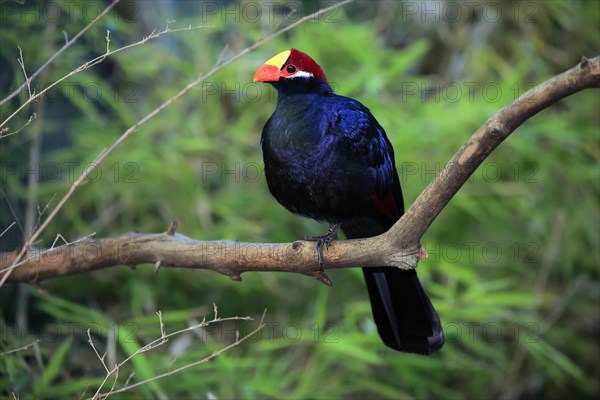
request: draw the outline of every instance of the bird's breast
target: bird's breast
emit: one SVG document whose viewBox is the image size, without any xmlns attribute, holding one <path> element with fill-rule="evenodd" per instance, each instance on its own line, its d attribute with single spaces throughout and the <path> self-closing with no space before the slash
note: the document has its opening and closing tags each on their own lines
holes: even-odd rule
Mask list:
<svg viewBox="0 0 600 400">
<path fill-rule="evenodd" d="M 372 188 L 370 171 L 357 171 L 352 169 L 352 165 L 340 158 L 340 144 L 334 137 L 326 135 L 299 135 L 289 131 L 289 126 L 287 132 L 284 128 L 280 134 L 268 131 L 263 140 L 263 153 L 265 165 L 265 174 L 270 192 L 285 207 L 292 212 L 319 220 L 331 222 L 339 222 L 363 211 L 369 204 Z"/>
</svg>

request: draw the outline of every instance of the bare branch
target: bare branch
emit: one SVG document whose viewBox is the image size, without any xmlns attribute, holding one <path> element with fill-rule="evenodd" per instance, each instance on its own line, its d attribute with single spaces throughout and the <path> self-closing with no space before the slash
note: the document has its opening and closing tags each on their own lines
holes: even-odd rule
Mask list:
<svg viewBox="0 0 600 400">
<path fill-rule="evenodd" d="M 393 237 L 404 242 L 418 242 L 426 230 L 445 206 L 476 169 L 502 141 L 506 139 L 513 131 L 533 115 L 568 96 L 588 88 L 600 88 L 600 56 L 592 59 L 583 58 L 579 64 L 567 71 L 531 89 L 503 108 L 490 118 L 470 138 L 419 196 L 402 217 L 391 229 Z"/>
<path fill-rule="evenodd" d="M 67 192 L 58 203 L 56 207 L 52 210 L 46 219 L 31 236 L 18 254 L 13 260 L 13 264 L 10 268 L 6 269 L 0 280 L 0 287 L 4 284 L 31 245 L 49 224 L 70 198 L 77 188 L 83 184 L 91 172 L 101 163 L 105 160 L 107 156 L 140 127 L 154 117 L 180 97 L 188 92 L 206 79 L 249 52 L 277 36 L 297 26 L 326 12 L 344 5 L 353 0 L 345 0 L 331 6 L 319 10 L 298 20 L 290 25 L 260 39 L 253 44 L 227 60 L 213 67 L 209 72 L 193 81 L 140 120 L 128 129 L 107 149 L 102 150 L 94 160 L 71 186 Z M 51 87 L 72 74 L 77 73 L 80 68 L 86 69 L 93 64 L 86 63 L 81 67 L 57 81 L 29 100 L 30 101 L 43 93 Z M 154 35 L 155 38 L 167 32 L 172 32 L 192 29 L 184 28 L 176 30 L 172 30 L 167 26 L 165 30 Z M 0 128 L 13 116 L 23 108 L 24 104 L 0 125 Z M 98 63 L 104 60 L 106 54 L 93 60 L 94 63 Z M 133 46 L 133 44 L 113 51 L 112 54 Z"/>
<path fill-rule="evenodd" d="M 47 279 L 54 277 L 92 271 L 119 265 L 155 264 L 157 259 L 161 262 L 161 268 L 173 267 L 199 269 L 210 269 L 225 275 L 236 281 L 241 280 L 241 273 L 249 271 L 261 271 L 270 272 L 279 271 L 300 273 L 317 278 L 318 270 L 315 253 L 315 242 L 299 241 L 292 243 L 247 243 L 228 240 L 220 241 L 197 241 L 180 234 L 169 235 L 167 232 L 158 234 L 146 234 L 130 233 L 115 237 L 102 239 L 85 238 L 69 244 L 43 251 L 29 251 L 23 261 L 12 266 L 16 253 L 6 254 L 0 260 L 0 273 L 13 272 L 7 281 L 35 284 Z M 333 242 L 326 254 L 326 268 L 341 268 L 354 266 L 373 267 L 385 265 L 402 267 L 406 269 L 414 268 L 419 258 L 419 248 L 392 248 L 385 243 L 387 238 L 383 235 L 375 238 Z"/>
<path fill-rule="evenodd" d="M 38 93 L 34 94 L 3 121 L 0 124 L 0 132 L 6 132 L 6 124 L 15 116 L 33 101 L 38 99 L 55 86 L 67 79 L 77 74 L 105 61 L 107 57 L 114 55 L 114 54 L 143 44 L 152 39 L 156 39 L 166 34 L 178 32 L 209 28 L 215 26 L 192 26 L 190 27 L 171 30 L 167 28 L 163 31 L 157 32 L 155 30 L 148 36 L 139 41 L 105 53 L 93 59 L 86 62 L 66 75 L 49 85 Z M 15 132 L 0 134 L 0 139 L 2 139 L 15 134 Z M 106 39 L 108 38 L 108 33 Z"/>
<path fill-rule="evenodd" d="M 236 339 L 233 343 L 218 350 L 206 357 L 202 359 L 185 365 L 148 379 L 132 384 L 126 386 L 117 390 L 110 391 L 112 392 L 100 394 L 100 398 L 104 398 L 110 395 L 123 392 L 155 380 L 164 378 L 178 373 L 182 371 L 207 362 L 225 352 L 237 346 L 260 331 L 264 328 L 264 319 L 265 315 L 264 313 L 257 327 L 246 335 L 239 339 L 239 332 L 236 333 Z"/>
<path fill-rule="evenodd" d="M 74 43 L 91 27 L 100 19 L 110 11 L 120 0 L 114 0 L 106 9 L 95 18 L 84 28 L 70 41 L 68 41 L 66 32 L 64 32 L 65 38 L 65 45 L 55 53 L 37 70 L 28 79 L 26 76 L 26 81 L 12 93 L 0 101 L 0 106 L 19 94 L 25 87 L 29 88 L 32 81 L 51 63 L 64 51 Z M 31 90 L 29 90 L 30 97 L 31 99 Z"/>
<path fill-rule="evenodd" d="M 0 356 L 4 356 L 21 351 L 23 351 L 29 349 L 29 348 L 35 346 L 38 342 L 39 344 L 40 339 L 36 339 L 35 341 L 26 345 L 8 351 L 2 352 L 0 352 Z"/>
<path fill-rule="evenodd" d="M 91 336 L 90 330 L 88 327 L 87 331 L 88 341 L 89 344 L 92 348 L 97 357 L 100 361 L 104 368 L 107 373 L 110 373 L 110 371 L 104 360 L 105 359 L 106 353 L 101 356 L 100 355 L 97 350 L 94 344 L 93 340 Z"/>
<path fill-rule="evenodd" d="M 105 35 L 106 43 L 106 53 L 104 54 L 109 54 L 110 52 L 110 30 L 106 30 L 106 37 Z"/>
<path fill-rule="evenodd" d="M 176 233 L 176 224 L 172 223 L 166 233 L 157 234 L 140 234 L 134 233 L 98 240 L 89 238 L 54 249 L 40 252 L 29 252 L 26 260 L 20 261 L 22 254 L 3 254 L 0 260 L 0 274 L 11 281 L 35 283 L 49 278 L 121 265 L 153 264 L 164 267 L 196 268 L 211 269 L 239 281 L 242 273 L 248 271 L 276 271 L 295 272 L 315 277 L 325 283 L 317 268 L 314 242 L 299 241 L 292 243 L 245 243 L 233 241 L 197 241 Z M 407 212 L 387 233 L 371 238 L 333 242 L 324 256 L 326 268 L 389 266 L 412 269 L 426 254 L 420 246 L 420 238 L 439 213 L 482 161 L 509 135 L 521 124 L 536 113 L 563 98 L 584 89 L 600 87 L 600 56 L 590 60 L 584 58 L 577 66 L 529 91 L 491 117 L 466 143 L 417 199 Z"/>
<path fill-rule="evenodd" d="M 107 369 L 104 360 L 104 356 L 100 357 L 88 332 L 89 342 L 97 356 L 105 367 L 107 373 L 92 398 L 105 398 L 113 394 L 126 391 L 154 380 L 160 379 L 177 373 L 181 371 L 206 362 L 220 354 L 238 345 L 261 330 L 264 326 L 264 320 L 266 313 L 266 308 L 257 327 L 257 328 L 242 338 L 237 335 L 235 342 L 223 348 L 200 360 L 185 365 L 174 370 L 170 370 L 162 374 L 130 385 L 129 383 L 134 374 L 129 375 L 125 383 L 124 387 L 115 390 L 119 371 L 128 362 L 139 354 L 149 351 L 166 343 L 172 337 L 186 332 L 193 331 L 201 327 L 205 327 L 218 322 L 241 320 L 248 321 L 253 319 L 250 317 L 238 317 L 216 318 L 216 305 L 214 305 L 215 312 L 215 316 L 212 320 L 208 321 L 204 318 L 202 322 L 174 332 L 169 334 L 165 334 L 164 327 L 160 311 L 157 314 L 159 318 L 161 336 L 149 343 L 139 349 L 119 363 L 115 365 L 113 369 Z M 100 392 L 108 380 L 113 375 L 113 383 L 110 390 L 104 394 Z"/>
<path fill-rule="evenodd" d="M 3 139 L 13 135 L 17 134 L 23 130 L 23 129 L 29 125 L 35 120 L 37 119 L 37 114 L 34 112 L 29 118 L 27 122 L 22 126 L 14 131 L 9 133 L 7 132 L 11 129 L 8 127 L 3 127 L 0 131 L 0 139 Z"/>
<path fill-rule="evenodd" d="M 19 55 L 18 62 L 22 69 L 25 79 L 25 83 L 27 87 L 30 99 L 33 96 L 32 93 L 30 85 L 30 80 L 27 75 L 26 69 L 24 64 L 24 60 L 22 50 L 18 45 L 19 53 Z"/>
<path fill-rule="evenodd" d="M 15 225 L 16 225 L 16 223 L 14 220 L 8 227 L 3 230 L 5 231 L 0 232 L 0 237 L 1 237 Z"/>
</svg>

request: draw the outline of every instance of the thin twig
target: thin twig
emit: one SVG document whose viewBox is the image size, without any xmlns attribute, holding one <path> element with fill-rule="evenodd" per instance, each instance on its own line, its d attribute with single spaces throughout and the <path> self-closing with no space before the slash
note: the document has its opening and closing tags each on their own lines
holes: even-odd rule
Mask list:
<svg viewBox="0 0 600 400">
<path fill-rule="evenodd" d="M 65 37 L 65 45 L 55 53 L 37 70 L 18 88 L 13 92 L 9 95 L 0 101 L 0 106 L 10 100 L 21 92 L 25 87 L 29 87 L 30 83 L 51 63 L 64 51 L 74 43 L 90 28 L 99 20 L 111 10 L 120 0 L 114 0 L 106 9 L 95 18 L 84 28 L 70 41 L 68 41 L 66 32 L 64 33 Z M 30 100 L 31 98 L 31 91 L 30 93 Z"/>
<path fill-rule="evenodd" d="M 24 60 L 22 50 L 19 45 L 18 47 L 20 56 L 19 54 L 18 62 L 22 69 L 25 79 L 25 83 L 27 87 L 29 95 L 29 98 L 32 98 L 32 94 L 30 84 L 30 80 L 27 75 L 26 69 L 24 64 Z"/>
<path fill-rule="evenodd" d="M 161 334 L 161 338 L 165 338 L 166 336 L 164 328 L 164 324 L 162 318 L 162 314 L 160 310 L 156 312 L 156 313 L 159 319 L 160 329 Z"/>
<path fill-rule="evenodd" d="M 16 221 L 13 221 L 5 230 L 0 233 L 0 237 L 1 237 L 9 230 L 15 225 L 16 225 Z"/>
<path fill-rule="evenodd" d="M 194 27 L 189 27 L 172 30 L 166 30 L 158 32 L 154 30 L 149 36 L 143 37 L 143 39 L 139 41 L 98 56 L 93 59 L 86 62 L 66 75 L 59 79 L 28 99 L 0 124 L 0 131 L 4 131 L 5 126 L 12 118 L 33 101 L 37 99 L 55 86 L 67 79 L 77 74 L 105 61 L 107 57 L 111 56 L 119 52 L 144 44 L 149 40 L 156 39 L 166 34 L 199 29 L 204 29 L 213 27 L 215 26 L 192 26 Z M 0 139 L 10 136 L 15 133 L 11 133 L 0 136 Z"/>
<path fill-rule="evenodd" d="M 110 52 L 110 47 L 109 49 L 110 41 L 110 30 L 106 30 L 106 37 L 105 35 L 106 43 L 106 54 L 109 54 Z"/>
<path fill-rule="evenodd" d="M 58 233 L 55 238 L 55 239 L 52 244 L 50 248 L 51 249 L 53 249 L 55 247 L 56 243 L 59 239 L 63 239 L 61 240 L 65 243 L 63 245 L 68 243 L 67 241 L 62 234 Z"/>
<path fill-rule="evenodd" d="M 20 221 L 18 216 L 12 206 L 9 198 L 5 191 L 1 188 L 0 187 L 0 192 L 4 198 L 7 204 L 7 206 L 11 213 L 14 219 L 14 223 L 15 221 L 19 227 L 19 228 L 24 235 L 24 231 L 25 232 L 23 227 Z"/>
<path fill-rule="evenodd" d="M 67 247 L 75 245 L 86 241 L 91 238 L 92 238 L 96 235 L 96 231 L 83 237 L 55 248 L 52 247 L 39 253 L 33 255 L 24 259 L 18 263 L 14 264 L 13 262 L 9 268 L 0 269 L 0 273 L 3 273 L 11 269 L 17 268 L 27 262 L 34 260 L 39 257 L 43 257 L 47 254 L 53 251 L 60 251 L 67 248 Z M 56 239 L 53 245 L 54 246 Z"/>
<path fill-rule="evenodd" d="M 46 219 L 27 241 L 14 261 L 13 265 L 19 263 L 29 247 L 49 224 L 70 198 L 76 190 L 87 178 L 92 171 L 101 163 L 105 160 L 107 156 L 140 127 L 159 113 L 177 99 L 182 96 L 203 81 L 239 58 L 277 36 L 299 25 L 304 22 L 315 18 L 323 13 L 351 2 L 353 0 L 346 0 L 306 16 L 292 24 L 260 39 L 251 46 L 248 47 L 226 61 L 213 68 L 206 74 L 198 78 L 189 84 L 172 97 L 156 108 L 128 129 L 107 149 L 102 150 L 90 165 L 85 169 L 81 175 L 71 186 L 68 191 L 59 202 Z M 4 284 L 12 272 L 12 267 L 0 278 L 0 287 Z M 111 54 L 129 47 L 132 45 L 113 51 Z M 97 60 L 99 63 L 105 56 Z M 190 30 L 185 27 L 180 30 Z M 22 107 L 13 114 L 13 115 L 21 109 Z M 50 87 L 41 92 L 41 94 Z M 175 32 L 175 30 L 168 32 Z"/>
<path fill-rule="evenodd" d="M 92 348 L 98 359 L 99 359 L 107 373 L 108 374 L 110 374 L 110 371 L 104 360 L 106 353 L 104 355 L 100 356 L 94 344 L 93 340 L 91 336 L 90 329 L 88 328 L 87 330 L 88 342 Z"/>
<path fill-rule="evenodd" d="M 246 335 L 239 339 L 239 332 L 236 337 L 236 341 L 214 352 L 208 356 L 202 359 L 185 365 L 176 369 L 163 373 L 151 378 L 146 379 L 113 391 L 101 394 L 97 392 L 94 397 L 105 398 L 111 395 L 124 392 L 152 381 L 164 378 L 178 373 L 182 371 L 207 362 L 221 354 L 237 346 L 263 329 L 265 325 L 264 320 L 267 311 L 265 310 L 257 327 Z M 222 321 L 227 319 L 222 319 Z"/>
<path fill-rule="evenodd" d="M 37 119 L 37 114 L 34 112 L 29 118 L 27 122 L 22 126 L 14 131 L 9 133 L 5 133 L 11 129 L 8 127 L 3 127 L 0 131 L 0 139 L 6 138 L 10 136 L 15 135 L 22 131 L 23 129 L 29 125 L 35 120 Z"/>
<path fill-rule="evenodd" d="M 25 211 L 25 226 L 23 234 L 23 242 L 26 242 L 39 224 L 44 211 L 39 211 L 38 196 L 38 189 L 40 182 L 40 173 L 39 169 L 43 136 L 43 124 L 33 124 L 28 133 L 29 139 L 29 149 L 27 183 L 27 199 Z M 19 286 L 18 291 L 17 315 L 16 322 L 26 330 L 29 318 L 27 317 L 28 311 L 27 303 L 31 292 L 25 286 Z M 34 104 L 34 111 L 26 125 L 38 117 L 44 122 L 47 103 L 44 98 L 39 101 Z M 56 27 L 55 24 L 47 24 L 45 29 L 44 38 L 44 48 L 51 49 L 53 46 L 50 38 L 52 37 Z M 20 62 L 27 84 L 28 82 L 29 98 L 31 98 L 32 94 L 25 68 L 23 56 L 19 46 L 20 56 L 19 64 Z M 39 77 L 40 84 L 44 85 L 52 68 L 48 68 L 43 70 Z M 48 207 L 54 197 L 45 205 L 45 211 Z"/>
<path fill-rule="evenodd" d="M 119 369 L 137 355 L 151 350 L 162 345 L 167 342 L 169 338 L 189 331 L 193 331 L 201 327 L 205 327 L 216 322 L 222 322 L 236 320 L 242 320 L 247 321 L 253 319 L 250 317 L 228 317 L 206 321 L 204 317 L 201 323 L 165 335 L 161 325 L 161 336 L 142 347 L 116 365 L 111 370 L 107 370 L 107 374 L 99 386 L 92 398 L 106 397 L 119 391 L 123 391 L 142 384 L 146 383 L 151 380 L 158 379 L 172 374 L 179 370 L 185 369 L 206 361 L 214 356 L 214 352 L 212 357 L 182 367 L 177 370 L 170 371 L 166 373 L 153 378 L 148 379 L 129 386 L 128 383 L 132 376 L 128 377 L 124 387 L 115 392 L 111 391 L 104 394 L 100 394 L 101 389 L 112 375 L 118 373 Z M 259 327 L 241 340 L 236 340 L 236 343 L 220 350 L 221 353 L 240 343 L 260 330 L 264 325 L 264 320 L 266 313 L 265 308 L 260 322 Z M 95 353 L 104 365 L 103 360 L 94 347 Z M 162 319 L 159 314 L 160 323 L 162 326 Z"/>
<path fill-rule="evenodd" d="M 40 340 L 41 339 L 37 339 L 33 342 L 18 348 L 4 352 L 2 352 L 1 351 L 0 356 L 4 356 L 21 351 L 23 351 L 28 349 L 31 347 L 35 346 Z"/>
</svg>

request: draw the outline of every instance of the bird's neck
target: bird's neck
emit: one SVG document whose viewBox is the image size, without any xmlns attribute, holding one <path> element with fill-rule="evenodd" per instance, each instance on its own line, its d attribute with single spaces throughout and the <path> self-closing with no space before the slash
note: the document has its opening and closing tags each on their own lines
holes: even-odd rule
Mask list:
<svg viewBox="0 0 600 400">
<path fill-rule="evenodd" d="M 279 118 L 286 119 L 290 125 L 297 125 L 304 121 L 307 123 L 314 123 L 322 118 L 323 105 L 334 95 L 333 91 L 327 82 L 313 78 L 308 79 L 300 78 L 273 83 L 278 92 L 276 111 L 275 111 Z"/>
<path fill-rule="evenodd" d="M 273 86 L 277 89 L 279 98 L 283 96 L 303 94 L 325 95 L 329 95 L 333 94 L 333 90 L 327 82 L 316 78 L 297 78 L 284 81 L 274 82 Z"/>
</svg>

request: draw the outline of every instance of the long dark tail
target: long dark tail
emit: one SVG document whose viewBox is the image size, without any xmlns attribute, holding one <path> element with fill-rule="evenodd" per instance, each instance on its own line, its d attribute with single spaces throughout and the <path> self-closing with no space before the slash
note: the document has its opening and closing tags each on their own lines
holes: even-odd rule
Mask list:
<svg viewBox="0 0 600 400">
<path fill-rule="evenodd" d="M 440 349 L 444 343 L 444 338 L 440 320 L 429 298 L 419 280 L 415 270 L 402 270 L 391 267 L 374 268 L 362 268 L 365 278 L 370 298 L 374 318 L 380 336 L 386 345 L 399 351 L 429 355 Z"/>
<path fill-rule="evenodd" d="M 376 267 L 372 268 L 362 268 L 368 290 L 374 319 L 380 336 L 387 346 L 399 351 L 429 355 L 440 349 L 444 343 L 444 337 L 439 317 L 419 280 L 415 270 L 403 270 L 392 267 Z M 373 207 L 365 212 L 363 216 L 342 222 L 341 226 L 347 238 L 361 238 L 374 236 L 387 231 L 400 218 L 403 208 L 403 200 L 399 180 L 396 173 L 390 192 L 384 197 L 374 197 L 379 200 L 372 203 Z"/>
</svg>

